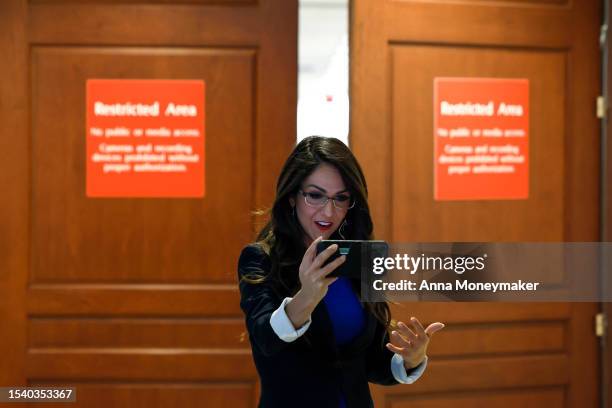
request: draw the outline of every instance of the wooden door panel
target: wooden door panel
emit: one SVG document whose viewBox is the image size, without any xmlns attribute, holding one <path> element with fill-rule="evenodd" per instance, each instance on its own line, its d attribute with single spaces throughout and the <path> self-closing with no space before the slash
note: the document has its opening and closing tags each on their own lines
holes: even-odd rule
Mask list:
<svg viewBox="0 0 612 408">
<path fill-rule="evenodd" d="M 160 380 L 171 383 L 192 382 L 221 382 L 250 381 L 255 385 L 256 376 L 249 350 L 168 348 L 160 349 L 136 349 L 122 348 L 118 349 L 106 348 L 102 349 L 88 348 L 45 348 L 43 349 L 29 349 L 26 361 L 26 371 L 29 382 L 38 381 L 60 380 L 64 383 L 92 382 L 106 380 L 132 382 Z"/>
<path fill-rule="evenodd" d="M 30 283 L 81 283 L 90 282 L 163 283 L 234 283 L 235 259 L 231 255 L 237 254 L 251 235 L 251 211 L 254 207 L 254 100 L 256 51 L 248 49 L 121 48 L 37 47 L 32 50 L 32 139 L 33 147 L 32 224 L 33 260 Z M 204 199 L 93 199 L 86 197 L 83 153 L 85 149 L 84 127 L 85 117 L 85 83 L 88 78 L 203 79 L 206 84 L 206 141 L 205 145 L 206 193 Z M 240 161 L 231 160 L 234 156 L 242 157 Z M 113 144 L 112 138 L 105 143 Z"/>
<path fill-rule="evenodd" d="M 409 393 L 402 387 L 393 387 L 389 390 L 383 389 L 385 401 L 388 395 L 409 395 L 413 397 L 435 393 L 439 396 L 460 392 L 477 397 L 485 391 L 503 390 L 508 391 L 528 387 L 541 387 L 545 386 L 566 387 L 569 380 L 569 361 L 567 356 L 558 355 L 541 355 L 534 357 L 520 356 L 498 357 L 472 357 L 464 360 L 448 359 L 439 358 L 426 368 L 430 371 L 411 386 Z"/>
<path fill-rule="evenodd" d="M 169 318 L 143 319 L 122 317 L 118 318 L 99 319 L 86 317 L 69 319 L 49 317 L 45 318 L 33 318 L 28 321 L 29 343 L 28 348 L 75 347 L 108 348 L 134 348 L 138 347 L 159 348 L 209 348 L 244 349 L 244 343 L 240 342 L 240 334 L 243 330 L 243 323 L 241 318 L 187 318 L 176 320 Z M 544 335 L 548 339 L 551 335 Z"/>
<path fill-rule="evenodd" d="M 493 394 L 486 391 L 469 395 L 462 393 L 458 393 L 440 397 L 434 397 L 426 399 L 418 398 L 394 398 L 390 397 L 390 408 L 440 408 L 445 407 L 474 408 L 498 407 L 509 408 L 520 406 L 521 407 L 538 408 L 544 406 L 563 406 L 564 390 L 560 387 L 543 387 L 537 388 L 519 389 L 513 392 L 500 392 Z"/>
<path fill-rule="evenodd" d="M 534 241 L 563 241 L 563 217 L 564 175 L 562 170 L 565 164 L 564 141 L 566 134 L 565 108 L 566 88 L 566 52 L 437 46 L 395 44 L 390 49 L 392 76 L 391 103 L 393 107 L 391 129 L 393 181 L 389 186 L 393 190 L 391 238 L 399 242 L 421 241 L 516 241 L 527 237 Z M 482 77 L 527 78 L 530 86 L 530 144 L 529 149 L 530 171 L 528 200 L 439 201 L 433 202 L 433 121 L 418 118 L 433 118 L 433 103 L 422 103 L 433 100 L 433 77 Z M 537 230 L 532 229 L 536 222 L 547 226 Z M 425 217 L 429 222 L 423 223 L 420 217 Z"/>
<path fill-rule="evenodd" d="M 567 342 L 567 326 L 564 320 L 552 320 L 545 322 L 501 322 L 462 324 L 449 324 L 448 331 L 429 348 L 429 355 L 433 357 L 442 356 L 463 356 L 467 358 L 474 355 L 489 356 L 509 355 L 524 353 L 549 352 L 562 352 L 566 350 Z"/>
<path fill-rule="evenodd" d="M 216 45 L 235 46 L 257 45 L 268 30 L 282 29 L 283 23 L 276 27 L 263 27 L 267 19 L 274 20 L 271 10 L 273 2 L 261 1 L 259 7 L 221 7 L 217 6 L 197 7 L 184 4 L 172 5 L 153 4 L 139 5 L 129 1 L 118 0 L 113 6 L 92 0 L 91 4 L 60 1 L 53 5 L 45 3 L 32 4 L 28 9 L 30 20 L 28 31 L 30 41 L 34 44 L 76 44 L 113 45 L 153 45 L 164 46 L 173 44 L 188 46 Z M 285 12 L 284 8 L 279 8 L 279 13 Z"/>
<path fill-rule="evenodd" d="M 28 315 L 33 317 L 70 316 L 96 316 L 100 317 L 117 316 L 148 316 L 154 317 L 165 316 L 197 316 L 208 317 L 215 316 L 224 318 L 229 316 L 240 317 L 239 296 L 233 285 L 220 284 L 210 285 L 180 284 L 173 285 L 169 284 L 69 284 L 33 285 L 28 289 L 27 306 Z"/>
<path fill-rule="evenodd" d="M 504 1 L 488 0 L 464 1 L 460 0 L 447 2 L 439 1 L 389 0 L 375 12 L 387 22 L 385 30 L 391 43 L 408 39 L 433 44 L 494 45 L 516 46 L 521 47 L 533 44 L 553 48 L 562 48 L 572 41 L 572 33 L 566 29 L 575 22 L 570 12 L 576 5 L 567 0 L 551 1 Z M 590 8 L 583 10 L 582 15 L 586 18 L 598 18 L 597 10 Z"/>
<path fill-rule="evenodd" d="M 72 407 L 109 407 L 126 408 L 138 406 L 158 408 L 175 407 L 199 407 L 206 406 L 217 407 L 221 406 L 242 407 L 248 407 L 253 405 L 253 384 L 249 382 L 237 382 L 230 384 L 200 384 L 196 383 L 172 384 L 161 382 L 136 383 L 124 384 L 114 383 L 78 384 L 77 401 L 71 404 Z M 61 408 L 66 404 L 45 403 L 45 406 L 52 408 Z M 38 386 L 49 385 L 49 383 L 37 382 L 31 384 Z"/>
</svg>

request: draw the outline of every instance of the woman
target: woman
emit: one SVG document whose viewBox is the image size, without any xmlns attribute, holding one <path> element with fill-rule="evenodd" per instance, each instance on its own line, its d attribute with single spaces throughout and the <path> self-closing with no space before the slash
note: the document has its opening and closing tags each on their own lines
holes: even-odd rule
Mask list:
<svg viewBox="0 0 612 408">
<path fill-rule="evenodd" d="M 389 307 L 385 302 L 373 303 L 359 301 L 359 283 L 346 278 L 331 278 L 326 276 L 345 260 L 344 255 L 323 267 L 325 262 L 337 248 L 334 244 L 317 256 L 316 245 L 321 239 L 371 240 L 373 227 L 368 205 L 366 181 L 360 167 L 350 150 L 340 140 L 313 136 L 300 142 L 289 157 L 280 174 L 270 220 L 258 235 L 257 242 L 244 248 L 238 266 L 241 306 L 244 312 L 255 363 L 261 380 L 260 408 L 288 407 L 373 407 L 368 382 L 385 385 L 414 382 L 423 372 L 427 363 L 426 352 L 430 335 L 445 326 L 441 323 L 433 323 L 425 330 L 415 318 L 411 319 L 412 328 L 399 321 L 389 337 L 391 322 Z"/>
</svg>

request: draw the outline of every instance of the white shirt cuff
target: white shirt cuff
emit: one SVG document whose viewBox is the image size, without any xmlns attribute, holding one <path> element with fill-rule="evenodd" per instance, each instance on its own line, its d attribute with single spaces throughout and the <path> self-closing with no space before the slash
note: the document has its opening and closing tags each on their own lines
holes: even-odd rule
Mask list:
<svg viewBox="0 0 612 408">
<path fill-rule="evenodd" d="M 292 342 L 299 338 L 309 327 L 311 323 L 311 318 L 301 327 L 296 330 L 286 313 L 285 308 L 286 304 L 293 298 L 289 297 L 286 297 L 281 304 L 272 314 L 270 319 L 270 323 L 274 332 L 275 332 L 280 339 L 286 342 Z"/>
<path fill-rule="evenodd" d="M 425 358 L 415 369 L 411 370 L 411 374 L 409 376 L 404 366 L 404 360 L 400 354 L 395 353 L 391 360 L 391 370 L 394 377 L 399 383 L 406 384 L 412 384 L 421 377 L 424 372 L 427 365 L 428 358 L 426 355 Z"/>
</svg>

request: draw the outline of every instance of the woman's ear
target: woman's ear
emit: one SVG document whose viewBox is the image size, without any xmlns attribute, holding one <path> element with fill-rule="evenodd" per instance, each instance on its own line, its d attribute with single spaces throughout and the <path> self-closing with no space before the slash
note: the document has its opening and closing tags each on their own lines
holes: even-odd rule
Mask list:
<svg viewBox="0 0 612 408">
<path fill-rule="evenodd" d="M 292 197 L 290 197 L 289 200 L 289 202 L 292 208 L 295 207 L 295 199 Z"/>
</svg>

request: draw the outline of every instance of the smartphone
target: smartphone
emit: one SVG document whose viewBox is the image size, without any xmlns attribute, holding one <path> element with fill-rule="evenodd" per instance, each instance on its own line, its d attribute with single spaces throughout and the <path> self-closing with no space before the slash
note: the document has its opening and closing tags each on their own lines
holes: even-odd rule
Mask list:
<svg viewBox="0 0 612 408">
<path fill-rule="evenodd" d="M 316 246 L 317 255 L 333 244 L 338 244 L 338 249 L 323 263 L 326 265 L 342 255 L 346 256 L 346 261 L 328 275 L 328 277 L 338 277 L 342 276 L 354 279 L 361 279 L 362 275 L 362 267 L 367 267 L 371 269 L 374 257 L 386 257 L 388 253 L 388 245 L 385 241 L 377 240 L 322 240 Z"/>
</svg>

